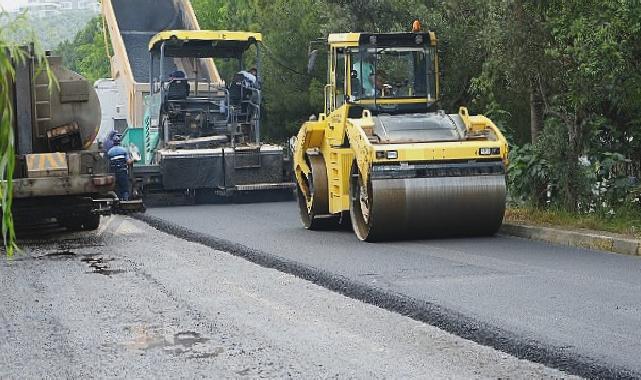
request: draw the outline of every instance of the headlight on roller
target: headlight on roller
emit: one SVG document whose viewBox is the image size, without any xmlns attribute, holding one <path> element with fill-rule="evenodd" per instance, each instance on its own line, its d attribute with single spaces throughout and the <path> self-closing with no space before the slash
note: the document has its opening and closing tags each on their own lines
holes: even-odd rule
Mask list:
<svg viewBox="0 0 641 380">
<path fill-rule="evenodd" d="M 480 148 L 479 151 L 479 155 L 485 156 L 488 155 L 499 155 L 500 153 L 500 148 L 496 147 L 493 147 L 489 148 Z"/>
<path fill-rule="evenodd" d="M 398 151 L 394 150 L 391 150 L 387 151 L 376 151 L 376 159 L 383 159 L 394 160 L 398 159 Z"/>
</svg>

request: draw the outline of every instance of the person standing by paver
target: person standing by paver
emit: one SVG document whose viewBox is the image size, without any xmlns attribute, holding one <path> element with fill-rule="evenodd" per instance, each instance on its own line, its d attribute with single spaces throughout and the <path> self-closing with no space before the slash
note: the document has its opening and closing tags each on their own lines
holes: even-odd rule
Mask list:
<svg viewBox="0 0 641 380">
<path fill-rule="evenodd" d="M 118 132 L 115 130 L 111 130 L 113 131 L 110 131 L 107 137 L 103 142 L 103 146 L 104 150 L 108 152 L 114 145 L 114 141 L 113 143 L 114 138 L 118 135 Z"/>
<path fill-rule="evenodd" d="M 121 139 L 119 135 L 115 135 L 113 139 L 114 146 L 107 153 L 109 158 L 111 169 L 115 173 L 117 190 L 117 194 L 121 201 L 129 201 L 129 180 L 128 169 L 131 162 L 128 151 L 120 145 Z"/>
</svg>

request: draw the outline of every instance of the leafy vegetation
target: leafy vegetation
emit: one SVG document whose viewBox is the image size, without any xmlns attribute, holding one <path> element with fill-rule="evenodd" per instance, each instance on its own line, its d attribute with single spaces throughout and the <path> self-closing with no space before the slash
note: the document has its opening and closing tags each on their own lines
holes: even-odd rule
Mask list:
<svg viewBox="0 0 641 380">
<path fill-rule="evenodd" d="M 15 164 L 15 151 L 14 146 L 15 140 L 14 127 L 13 92 L 13 82 L 15 78 L 14 62 L 19 63 L 24 63 L 29 54 L 28 50 L 14 39 L 17 33 L 27 34 L 29 29 L 27 20 L 21 17 L 8 20 L 9 15 L 3 11 L 0 16 L 3 21 L 0 28 L 0 214 L 1 234 L 4 246 L 8 255 L 11 256 L 17 248 L 16 239 L 11 211 L 13 190 L 12 182 Z M 55 80 L 48 68 L 44 52 L 36 48 L 35 57 L 39 62 L 38 67 L 47 71 L 51 83 Z M 33 36 L 30 40 L 34 41 L 38 38 Z"/>
<path fill-rule="evenodd" d="M 553 174 L 546 183 L 550 192 L 547 201 L 554 206 L 560 206 L 569 211 L 598 214 L 602 211 L 615 214 L 618 208 L 630 207 L 639 214 L 638 203 L 632 203 L 635 198 L 632 192 L 638 185 L 641 146 L 639 140 L 641 101 L 641 71 L 638 65 L 640 55 L 638 30 L 640 26 L 641 10 L 633 1 L 620 0 L 604 3 L 593 1 L 553 1 L 546 3 L 549 8 L 545 13 L 546 45 L 543 57 L 546 70 L 541 76 L 539 89 L 544 105 L 546 128 L 538 141 L 546 143 L 533 145 L 535 153 L 548 163 L 548 174 Z M 513 180 L 521 186 L 529 184 L 531 179 L 526 175 Z M 531 195 L 521 192 L 527 198 L 532 201 Z M 513 192 L 518 193 L 518 188 L 512 187 Z"/>
<path fill-rule="evenodd" d="M 103 27 L 101 17 L 95 17 L 85 25 L 83 29 L 78 32 L 72 40 L 63 42 L 56 48 L 55 53 L 63 57 L 63 62 L 66 67 L 81 74 L 91 81 L 110 76 L 109 48 L 111 49 L 110 45 L 103 32 Z"/>
</svg>

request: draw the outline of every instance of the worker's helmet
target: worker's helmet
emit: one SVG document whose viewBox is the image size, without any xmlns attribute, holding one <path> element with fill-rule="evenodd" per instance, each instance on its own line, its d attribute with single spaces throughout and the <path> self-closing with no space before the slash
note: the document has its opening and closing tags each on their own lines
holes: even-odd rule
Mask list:
<svg viewBox="0 0 641 380">
<path fill-rule="evenodd" d="M 181 70 L 176 70 L 169 75 L 169 79 L 185 79 L 186 77 L 185 72 Z"/>
</svg>

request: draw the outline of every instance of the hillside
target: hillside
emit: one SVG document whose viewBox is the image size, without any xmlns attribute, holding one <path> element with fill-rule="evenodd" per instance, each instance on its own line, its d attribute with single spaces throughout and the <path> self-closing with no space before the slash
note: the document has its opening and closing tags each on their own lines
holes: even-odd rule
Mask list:
<svg viewBox="0 0 641 380">
<path fill-rule="evenodd" d="M 6 13 L 0 17 L 0 27 L 4 27 L 9 19 L 22 18 L 27 27 L 11 36 L 18 42 L 27 42 L 34 40 L 33 35 L 42 45 L 43 49 L 48 50 L 54 50 L 58 45 L 67 40 L 73 40 L 74 36 L 84 28 L 91 19 L 98 14 L 90 10 L 71 10 L 59 15 L 52 16 L 47 18 L 38 18 L 23 14 L 13 13 L 10 14 Z"/>
</svg>

